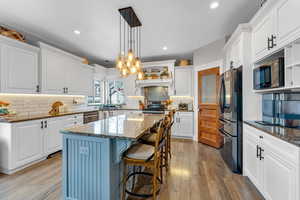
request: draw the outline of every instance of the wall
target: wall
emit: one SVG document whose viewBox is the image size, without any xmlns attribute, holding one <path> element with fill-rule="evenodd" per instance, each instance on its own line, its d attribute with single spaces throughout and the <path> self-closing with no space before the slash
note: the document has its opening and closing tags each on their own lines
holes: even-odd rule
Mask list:
<svg viewBox="0 0 300 200">
<path fill-rule="evenodd" d="M 193 52 L 193 65 L 195 66 L 199 66 L 204 65 L 211 62 L 218 60 L 223 59 L 223 47 L 224 47 L 226 42 L 226 38 L 225 37 L 221 39 L 220 39 L 208 44 L 207 45 L 200 48 Z"/>
<path fill-rule="evenodd" d="M 56 101 L 60 101 L 65 105 L 61 108 L 63 112 L 74 111 L 86 108 L 87 106 L 86 102 L 86 98 L 83 96 L 73 96 L 51 95 L 43 95 L 11 94 L 0 94 L 0 99 L 1 101 L 5 101 L 10 103 L 9 109 L 16 112 L 17 115 L 30 115 L 47 114 L 51 109 L 51 105 Z M 77 101 L 78 103 L 77 104 L 73 104 L 73 100 Z"/>
</svg>

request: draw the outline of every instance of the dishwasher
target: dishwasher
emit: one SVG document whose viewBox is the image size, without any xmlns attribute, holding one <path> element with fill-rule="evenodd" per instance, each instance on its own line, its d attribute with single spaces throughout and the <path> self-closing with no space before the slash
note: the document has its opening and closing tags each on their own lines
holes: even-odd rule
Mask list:
<svg viewBox="0 0 300 200">
<path fill-rule="evenodd" d="M 83 115 L 83 123 L 86 124 L 91 122 L 98 121 L 99 119 L 99 112 L 97 111 L 91 111 L 87 112 L 84 112 Z"/>
</svg>

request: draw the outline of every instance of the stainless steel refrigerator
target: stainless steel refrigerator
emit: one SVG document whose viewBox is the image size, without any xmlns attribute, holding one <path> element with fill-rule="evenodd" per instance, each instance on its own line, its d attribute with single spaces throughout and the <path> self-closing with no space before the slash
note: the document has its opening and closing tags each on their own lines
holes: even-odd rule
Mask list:
<svg viewBox="0 0 300 200">
<path fill-rule="evenodd" d="M 242 140 L 243 118 L 243 100 L 242 87 L 243 83 L 242 78 L 242 71 L 243 67 L 241 66 L 238 68 L 230 70 L 221 75 L 220 86 L 219 102 L 220 108 L 220 112 L 219 121 L 220 125 L 219 132 L 223 135 L 224 139 L 224 144 L 220 151 L 223 158 L 225 162 L 232 171 L 236 173 L 242 173 Z"/>
</svg>

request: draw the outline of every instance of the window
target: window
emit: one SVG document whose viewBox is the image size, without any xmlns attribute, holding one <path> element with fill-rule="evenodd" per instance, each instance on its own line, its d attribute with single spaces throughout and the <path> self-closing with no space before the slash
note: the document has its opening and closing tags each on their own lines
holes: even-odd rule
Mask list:
<svg viewBox="0 0 300 200">
<path fill-rule="evenodd" d="M 105 96 L 105 82 L 103 81 L 95 80 L 94 83 L 94 96 L 89 96 L 88 99 L 88 104 L 104 104 Z"/>
<path fill-rule="evenodd" d="M 123 81 L 119 80 L 111 80 L 107 81 L 107 103 L 110 104 L 115 104 L 120 105 L 125 103 L 124 86 Z"/>
</svg>

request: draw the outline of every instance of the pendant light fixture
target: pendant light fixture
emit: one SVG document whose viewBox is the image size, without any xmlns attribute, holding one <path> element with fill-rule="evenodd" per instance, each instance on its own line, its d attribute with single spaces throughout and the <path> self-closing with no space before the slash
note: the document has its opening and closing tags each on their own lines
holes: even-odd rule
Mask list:
<svg viewBox="0 0 300 200">
<path fill-rule="evenodd" d="M 142 24 L 135 13 L 132 7 L 127 7 L 119 9 L 120 15 L 120 38 L 119 55 L 116 61 L 116 67 L 120 72 L 121 76 L 124 77 L 129 76 L 127 75 L 137 74 L 137 79 L 142 80 L 144 76 L 142 69 L 141 56 L 141 28 Z"/>
</svg>

